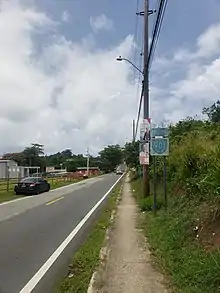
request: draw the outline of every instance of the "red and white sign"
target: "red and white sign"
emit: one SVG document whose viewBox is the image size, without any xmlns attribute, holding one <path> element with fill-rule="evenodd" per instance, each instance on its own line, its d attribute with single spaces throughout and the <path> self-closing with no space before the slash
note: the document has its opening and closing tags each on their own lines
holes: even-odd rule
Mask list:
<svg viewBox="0 0 220 293">
<path fill-rule="evenodd" d="M 149 153 L 141 152 L 140 153 L 139 157 L 140 165 L 149 165 Z"/>
</svg>

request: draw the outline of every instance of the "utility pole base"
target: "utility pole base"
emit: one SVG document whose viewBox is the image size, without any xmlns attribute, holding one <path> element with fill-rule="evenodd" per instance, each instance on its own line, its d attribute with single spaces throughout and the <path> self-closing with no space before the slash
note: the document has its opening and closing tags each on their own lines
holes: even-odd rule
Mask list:
<svg viewBox="0 0 220 293">
<path fill-rule="evenodd" d="M 144 165 L 143 168 L 143 197 L 145 198 L 149 196 L 150 196 L 150 180 L 149 171 L 149 167 L 148 165 Z"/>
</svg>

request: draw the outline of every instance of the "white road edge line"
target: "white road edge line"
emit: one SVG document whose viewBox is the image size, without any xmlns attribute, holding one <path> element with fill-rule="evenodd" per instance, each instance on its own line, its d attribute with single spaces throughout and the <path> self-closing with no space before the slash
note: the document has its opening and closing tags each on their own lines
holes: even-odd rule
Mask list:
<svg viewBox="0 0 220 293">
<path fill-rule="evenodd" d="M 61 244 L 41 267 L 36 273 L 21 290 L 19 293 L 31 293 L 32 291 L 47 272 L 53 264 L 58 258 L 64 250 L 73 239 L 88 220 L 100 205 L 114 188 L 124 175 L 124 173 L 111 187 L 105 194 L 96 204 L 86 215 L 78 224 L 73 230 Z"/>
<path fill-rule="evenodd" d="M 12 203 L 14 203 L 18 201 L 30 199 L 35 198 L 38 196 L 41 196 L 45 194 L 38 194 L 40 195 L 36 195 L 33 197 L 28 197 L 30 196 L 24 197 L 23 197 L 16 199 L 8 201 L 1 203 L 0 202 L 0 206 L 6 205 Z M 49 193 L 53 193 L 52 192 L 68 188 L 68 187 L 72 187 L 74 184 L 74 186 L 82 184 L 84 182 L 89 182 L 87 181 L 82 181 L 84 180 L 77 182 L 63 186 L 50 190 Z M 95 178 L 100 178 L 102 175 L 88 179 L 86 180 L 91 180 Z"/>
</svg>

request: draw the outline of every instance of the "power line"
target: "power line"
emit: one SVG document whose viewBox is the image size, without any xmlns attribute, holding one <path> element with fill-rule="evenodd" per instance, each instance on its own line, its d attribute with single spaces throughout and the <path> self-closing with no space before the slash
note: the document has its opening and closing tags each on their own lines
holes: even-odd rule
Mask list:
<svg viewBox="0 0 220 293">
<path fill-rule="evenodd" d="M 165 0 L 164 4 L 164 8 L 162 12 L 161 19 L 161 21 L 159 25 L 158 32 L 158 36 L 155 42 L 155 43 L 152 55 L 151 63 L 149 64 L 149 68 L 150 70 L 154 57 L 156 48 L 159 37 L 159 33 L 160 34 L 163 21 L 167 5 L 168 1 L 166 0 Z"/>
<path fill-rule="evenodd" d="M 138 75 L 137 87 L 137 91 L 136 96 L 137 96 L 137 100 L 139 100 L 138 98 L 140 94 L 140 90 L 141 78 L 143 77 L 141 73 L 140 75 L 140 71 Z M 144 42 L 144 38 L 142 35 L 140 50 L 141 48 L 141 51 L 139 61 L 138 67 L 141 68 L 142 66 L 142 55 Z"/>
<path fill-rule="evenodd" d="M 161 30 L 162 25 L 164 18 L 165 12 L 167 5 L 168 0 L 161 0 L 159 6 L 156 22 L 154 27 L 152 40 L 149 52 L 148 63 L 148 71 L 150 68 L 151 67 L 155 52 L 159 37 Z"/>
<path fill-rule="evenodd" d="M 148 61 L 148 67 L 149 65 L 154 48 L 157 36 L 158 36 L 158 30 L 161 19 L 161 15 L 163 7 L 164 0 L 160 0 L 160 1 L 157 14 L 156 20 L 154 24 L 152 34 L 152 38 L 149 52 Z"/>
<path fill-rule="evenodd" d="M 151 42 L 153 40 L 153 36 L 154 28 L 156 24 L 157 16 L 157 14 L 155 14 L 154 21 L 152 28 L 151 38 Z M 157 0 L 157 3 L 155 7 L 156 11 L 158 11 L 159 10 L 160 0 Z"/>
<path fill-rule="evenodd" d="M 137 50 L 136 45 L 138 42 L 138 31 L 139 25 L 138 27 L 139 22 L 139 18 L 137 14 L 137 13 L 139 9 L 139 1 L 141 0 L 136 0 L 136 14 L 135 21 L 134 36 L 134 44 L 135 42 L 134 51 L 134 63 L 136 63 L 137 55 Z M 134 70 L 134 80 L 135 82 L 136 74 L 136 70 Z"/>
<path fill-rule="evenodd" d="M 141 35 L 141 40 L 139 40 L 139 29 L 138 31 L 139 25 L 138 27 L 139 21 L 139 14 L 138 16 L 140 0 L 137 0 L 136 3 L 136 12 L 135 27 L 135 31 L 134 36 L 135 44 L 134 59 L 134 63 L 138 63 L 138 67 L 141 68 L 142 66 L 142 58 L 143 46 L 144 38 L 142 34 Z M 139 100 L 138 98 L 140 94 L 140 88 L 141 78 L 142 76 L 139 71 L 138 75 L 137 86 L 136 98 L 137 96 L 137 101 Z M 137 128 L 139 121 L 139 117 L 136 125 L 135 123 L 134 135 L 133 139 L 135 136 L 136 130 L 136 126 Z M 136 80 L 136 75 L 137 71 L 135 69 L 134 71 L 134 83 Z M 139 51 L 139 62 L 137 62 L 137 52 Z M 140 105 L 139 104 L 138 112 L 141 111 Z M 140 49 L 140 51 L 138 50 Z"/>
<path fill-rule="evenodd" d="M 143 100 L 144 88 L 142 84 L 141 96 L 140 97 L 138 111 L 135 130 L 135 136 L 134 134 L 135 139 L 133 140 L 136 140 L 138 128 L 140 118 L 141 110 Z"/>
<path fill-rule="evenodd" d="M 165 12 L 167 5 L 168 0 L 160 0 L 160 4 L 159 1 L 159 0 L 157 2 L 158 8 L 159 6 L 157 16 L 155 20 L 152 32 L 152 38 L 149 53 L 147 62 L 147 66 L 145 70 L 149 70 L 152 63 L 156 48 L 161 30 L 162 25 L 164 17 Z M 143 100 L 144 91 L 144 87 L 142 84 L 142 89 L 140 98 L 139 103 L 137 118 L 135 130 L 135 139 L 136 139 L 138 128 L 140 117 L 142 104 Z"/>
</svg>

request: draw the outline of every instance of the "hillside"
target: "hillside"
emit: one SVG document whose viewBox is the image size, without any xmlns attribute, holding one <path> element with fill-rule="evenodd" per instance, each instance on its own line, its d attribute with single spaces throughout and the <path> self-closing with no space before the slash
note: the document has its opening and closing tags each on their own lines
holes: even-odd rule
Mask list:
<svg viewBox="0 0 220 293">
<path fill-rule="evenodd" d="M 135 179 L 132 182 L 134 193 L 138 200 L 142 211 L 146 211 L 144 219 L 144 227 L 154 254 L 161 268 L 168 274 L 171 284 L 174 284 L 174 292 L 191 293 L 215 293 L 220 292 L 220 276 L 219 272 L 220 264 L 220 155 L 220 145 L 219 104 L 217 103 L 202 111 L 208 115 L 209 120 L 205 121 L 189 118 L 176 124 L 175 126 L 170 127 L 170 155 L 167 160 L 168 202 L 168 208 L 166 212 L 164 208 L 162 177 L 162 163 L 158 158 L 157 165 L 157 184 L 158 206 L 159 210 L 154 217 L 151 211 L 152 203 L 152 197 L 145 199 L 142 198 L 142 183 L 141 178 Z"/>
</svg>

